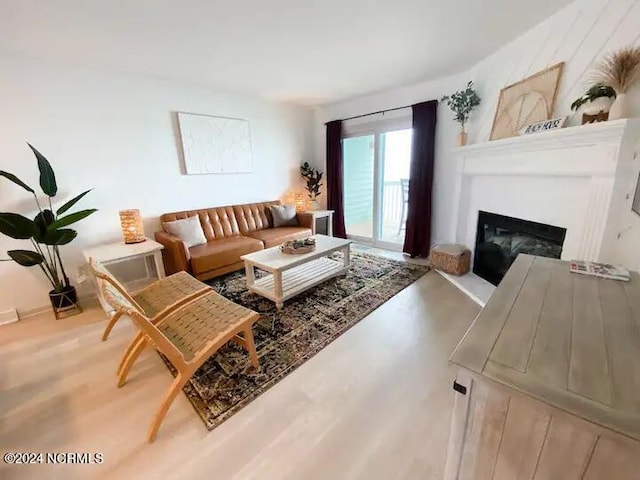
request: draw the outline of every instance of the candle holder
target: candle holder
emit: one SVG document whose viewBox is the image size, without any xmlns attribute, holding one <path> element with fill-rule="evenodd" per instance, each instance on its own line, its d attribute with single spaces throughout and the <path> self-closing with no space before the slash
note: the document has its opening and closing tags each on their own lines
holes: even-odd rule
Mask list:
<svg viewBox="0 0 640 480">
<path fill-rule="evenodd" d="M 121 227 L 125 244 L 132 244 L 144 242 L 146 239 L 144 232 L 141 215 L 139 209 L 131 209 L 127 210 L 119 211 Z"/>
</svg>

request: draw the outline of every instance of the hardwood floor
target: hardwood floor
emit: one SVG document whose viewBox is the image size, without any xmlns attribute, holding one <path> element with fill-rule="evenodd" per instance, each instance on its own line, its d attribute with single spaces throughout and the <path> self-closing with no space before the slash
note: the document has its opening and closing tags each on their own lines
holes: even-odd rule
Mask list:
<svg viewBox="0 0 640 480">
<path fill-rule="evenodd" d="M 453 396 L 451 385 L 455 371 L 446 360 L 480 308 L 435 271 L 431 272 L 394 297 L 258 399 L 211 432 L 207 431 L 184 395 L 177 397 L 153 445 L 146 442 L 146 432 L 155 410 L 172 378 L 156 353 L 147 349 L 131 372 L 129 381 L 121 390 L 116 387 L 116 366 L 134 328 L 127 319 L 118 323 L 107 342 L 100 342 L 105 316 L 96 306 L 77 317 L 56 321 L 48 314 L 0 327 L 0 452 L 101 452 L 105 461 L 97 465 L 0 465 L 0 478 L 58 478 L 66 480 L 92 478 L 286 479 L 442 479 Z"/>
</svg>

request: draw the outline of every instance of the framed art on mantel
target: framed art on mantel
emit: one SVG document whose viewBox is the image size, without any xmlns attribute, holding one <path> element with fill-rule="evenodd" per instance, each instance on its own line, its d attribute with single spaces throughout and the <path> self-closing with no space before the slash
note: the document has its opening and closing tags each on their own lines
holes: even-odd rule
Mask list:
<svg viewBox="0 0 640 480">
<path fill-rule="evenodd" d="M 490 140 L 495 140 L 519 135 L 520 131 L 528 125 L 550 119 L 553 114 L 553 108 L 564 63 L 562 62 L 506 87 L 501 90 L 491 133 Z"/>
<path fill-rule="evenodd" d="M 252 150 L 249 124 L 247 120 L 178 112 L 177 114 L 186 173 L 190 175 L 204 174 L 247 173 L 253 172 Z"/>
</svg>

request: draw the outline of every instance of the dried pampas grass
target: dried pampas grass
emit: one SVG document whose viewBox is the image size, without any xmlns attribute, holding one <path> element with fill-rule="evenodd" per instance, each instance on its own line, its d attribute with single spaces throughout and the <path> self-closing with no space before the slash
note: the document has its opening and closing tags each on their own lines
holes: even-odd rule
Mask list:
<svg viewBox="0 0 640 480">
<path fill-rule="evenodd" d="M 609 54 L 595 67 L 594 78 L 596 81 L 612 87 L 619 94 L 626 93 L 634 83 L 640 80 L 640 46 L 630 46 Z"/>
</svg>

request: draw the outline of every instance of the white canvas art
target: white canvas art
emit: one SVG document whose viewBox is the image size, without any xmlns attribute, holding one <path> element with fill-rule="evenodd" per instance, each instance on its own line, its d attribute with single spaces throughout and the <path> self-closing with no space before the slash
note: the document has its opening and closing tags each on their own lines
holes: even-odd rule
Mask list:
<svg viewBox="0 0 640 480">
<path fill-rule="evenodd" d="M 252 153 L 249 122 L 246 120 L 185 113 L 178 113 L 178 119 L 186 171 L 189 174 L 251 173 L 253 169 Z"/>
</svg>

